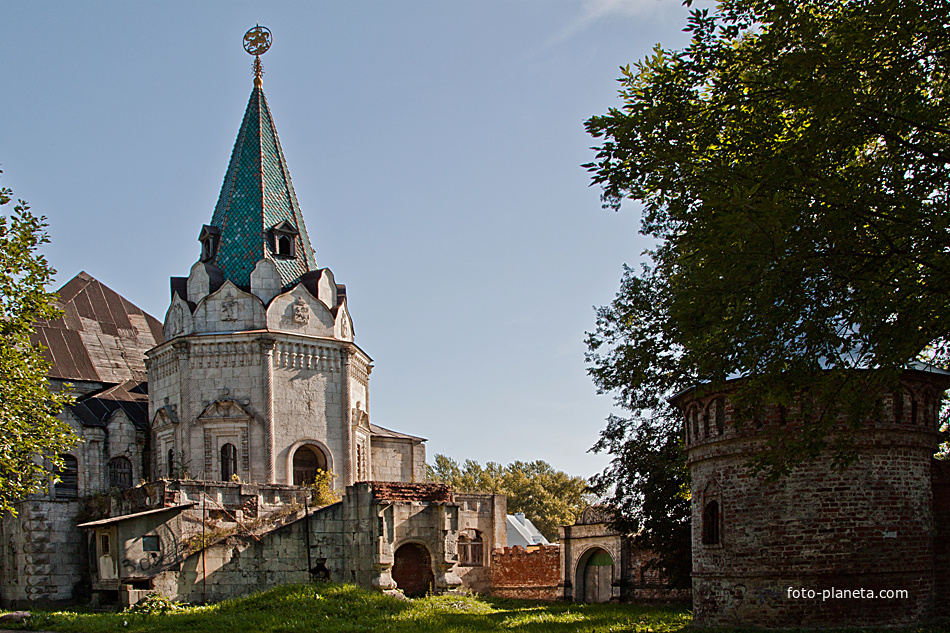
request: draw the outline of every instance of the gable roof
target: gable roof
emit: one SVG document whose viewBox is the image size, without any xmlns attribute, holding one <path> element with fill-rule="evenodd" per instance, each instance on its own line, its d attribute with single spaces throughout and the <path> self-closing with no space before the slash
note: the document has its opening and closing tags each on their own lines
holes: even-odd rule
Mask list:
<svg viewBox="0 0 950 633">
<path fill-rule="evenodd" d="M 268 233 L 273 226 L 286 227 L 297 233 L 298 246 L 296 258 L 274 258 L 284 288 L 290 287 L 306 272 L 317 269 L 316 260 L 292 184 L 289 171 L 280 144 L 274 122 L 261 86 L 254 86 L 232 153 L 219 197 L 210 223 L 220 231 L 220 243 L 211 261 L 223 271 L 224 278 L 245 289 L 249 288 L 250 276 L 257 262 L 269 256 Z"/>
<path fill-rule="evenodd" d="M 148 384 L 145 374 L 139 374 L 134 378 L 92 394 L 84 396 L 77 402 L 69 407 L 70 411 L 77 417 L 84 426 L 97 427 L 104 427 L 108 425 L 112 416 L 116 411 L 121 409 L 139 430 L 147 430 L 149 426 L 148 415 Z"/>
<path fill-rule="evenodd" d="M 44 347 L 44 355 L 52 364 L 48 375 L 52 378 L 117 384 L 145 374 L 145 351 L 164 341 L 160 322 L 85 272 L 81 272 L 59 289 L 58 306 L 65 311 L 64 316 L 54 320 L 38 320 L 32 340 Z"/>
</svg>

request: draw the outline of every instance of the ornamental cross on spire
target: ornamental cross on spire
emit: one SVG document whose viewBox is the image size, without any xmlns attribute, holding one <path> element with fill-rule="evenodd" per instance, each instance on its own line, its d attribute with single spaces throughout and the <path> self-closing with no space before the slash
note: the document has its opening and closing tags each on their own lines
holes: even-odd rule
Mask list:
<svg viewBox="0 0 950 633">
<path fill-rule="evenodd" d="M 262 86 L 262 79 L 263 71 L 259 56 L 264 53 L 270 48 L 272 41 L 272 35 L 269 28 L 258 25 L 246 32 L 243 39 L 243 44 L 246 51 L 250 54 L 256 56 L 253 67 L 254 71 L 254 82 L 255 86 Z"/>
</svg>

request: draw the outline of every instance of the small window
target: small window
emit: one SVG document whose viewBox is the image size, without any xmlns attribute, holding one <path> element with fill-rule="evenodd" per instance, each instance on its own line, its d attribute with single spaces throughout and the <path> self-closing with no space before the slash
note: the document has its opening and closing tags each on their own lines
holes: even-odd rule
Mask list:
<svg viewBox="0 0 950 633">
<path fill-rule="evenodd" d="M 712 500 L 706 503 L 703 512 L 702 537 L 702 541 L 704 545 L 720 545 L 720 513 L 719 502 L 716 500 Z"/>
<path fill-rule="evenodd" d="M 124 457 L 118 457 L 108 461 L 108 466 L 109 488 L 127 489 L 132 487 L 132 466 L 130 461 Z"/>
<path fill-rule="evenodd" d="M 472 537 L 461 535 L 458 542 L 459 564 L 465 566 L 483 566 L 483 541 L 480 533 L 476 531 Z"/>
<path fill-rule="evenodd" d="M 167 467 L 167 476 L 172 479 L 175 475 L 174 464 L 174 448 L 169 448 L 167 452 L 167 459 L 166 463 Z"/>
<path fill-rule="evenodd" d="M 230 443 L 226 443 L 221 448 L 221 473 L 222 481 L 230 481 L 233 476 L 237 474 L 237 454 L 236 447 Z"/>
<path fill-rule="evenodd" d="M 721 436 L 725 434 L 725 401 L 723 397 L 720 397 L 715 400 L 714 414 L 715 412 L 715 423 L 718 435 Z"/>
<path fill-rule="evenodd" d="M 293 256 L 293 243 L 291 237 L 286 235 L 277 236 L 277 255 L 290 257 Z"/>
<path fill-rule="evenodd" d="M 59 456 L 63 459 L 63 466 L 57 474 L 59 479 L 54 486 L 54 493 L 56 498 L 76 498 L 78 495 L 78 459 L 72 455 L 64 454 Z"/>
<path fill-rule="evenodd" d="M 142 547 L 144 552 L 157 552 L 161 551 L 160 544 L 160 538 L 156 535 L 147 535 L 142 537 Z"/>
<path fill-rule="evenodd" d="M 111 555 L 110 542 L 109 533 L 100 533 L 100 556 Z"/>
</svg>

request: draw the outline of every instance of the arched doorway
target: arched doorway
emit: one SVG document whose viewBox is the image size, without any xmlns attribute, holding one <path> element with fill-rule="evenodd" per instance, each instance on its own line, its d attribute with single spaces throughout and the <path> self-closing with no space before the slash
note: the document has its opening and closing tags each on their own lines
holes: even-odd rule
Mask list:
<svg viewBox="0 0 950 633">
<path fill-rule="evenodd" d="M 431 566 L 431 558 L 429 552 L 422 544 L 410 543 L 399 546 L 394 555 L 394 563 L 391 574 L 398 588 L 402 590 L 407 596 L 421 595 L 429 591 L 434 582 L 434 577 Z"/>
<path fill-rule="evenodd" d="M 294 485 L 308 485 L 313 483 L 318 470 L 327 471 L 327 461 L 326 456 L 320 448 L 312 445 L 305 445 L 298 448 L 294 454 L 293 459 L 293 481 Z"/>
<path fill-rule="evenodd" d="M 576 584 L 577 590 L 575 601 L 590 603 L 607 602 L 612 598 L 612 586 L 614 574 L 614 561 L 608 552 L 601 548 L 593 548 L 584 554 L 578 564 L 577 571 L 577 580 Z"/>
</svg>

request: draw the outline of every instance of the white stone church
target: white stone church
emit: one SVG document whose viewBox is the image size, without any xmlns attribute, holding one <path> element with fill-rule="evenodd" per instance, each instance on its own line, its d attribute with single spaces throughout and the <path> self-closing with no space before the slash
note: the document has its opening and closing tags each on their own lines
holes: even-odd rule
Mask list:
<svg viewBox="0 0 950 633">
<path fill-rule="evenodd" d="M 446 591 L 462 586 L 487 590 L 491 550 L 506 546 L 505 497 L 453 494 L 444 486 L 425 483 L 425 440 L 371 424 L 369 397 L 370 358 L 356 343 L 345 290 L 329 269 L 318 266 L 258 74 L 210 222 L 199 229 L 200 256 L 187 278 L 171 278 L 171 302 L 163 325 L 84 272 L 60 289 L 63 318 L 38 324 L 36 338 L 48 351 L 51 385 L 75 392 L 78 401 L 62 414 L 81 439 L 49 493 L 24 500 L 0 522 L 4 546 L 0 561 L 0 602 L 5 606 L 74 602 L 88 598 L 130 604 L 149 591 L 192 602 L 220 599 L 281 583 L 325 578 L 357 583 L 387 591 Z M 310 485 L 319 471 L 334 472 L 340 502 L 315 508 Z"/>
</svg>

